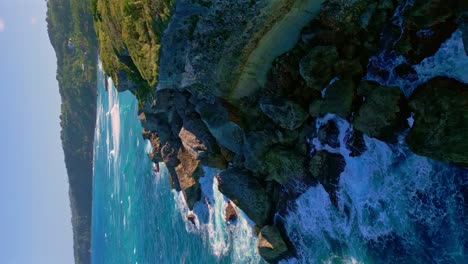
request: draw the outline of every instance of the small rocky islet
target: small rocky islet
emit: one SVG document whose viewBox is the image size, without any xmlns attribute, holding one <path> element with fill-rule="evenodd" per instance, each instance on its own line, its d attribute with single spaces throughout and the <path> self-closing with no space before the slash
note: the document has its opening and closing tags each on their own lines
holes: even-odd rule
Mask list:
<svg viewBox="0 0 468 264">
<path fill-rule="evenodd" d="M 97 6 L 96 20 L 104 69 L 116 80 L 118 91 L 131 90 L 140 101 L 139 116 L 144 129 L 143 138 L 150 140 L 153 150 L 149 157 L 155 163 L 163 162 L 167 167 L 173 188 L 182 192 L 190 211 L 201 198 L 200 180 L 204 166 L 221 169 L 217 177 L 220 191 L 252 220 L 258 233 L 258 252 L 269 263 L 294 255 L 294 246 L 289 240 L 280 221 L 274 216 L 283 212 L 305 190 L 296 186 L 313 186 L 320 183 L 328 193 L 332 204 L 337 205 L 336 193 L 340 175 L 346 165 L 343 155 L 325 150 L 315 150 L 310 141 L 315 138 L 323 145 L 332 149 L 345 147 L 354 158 L 366 151 L 364 135 L 392 144 L 398 141 L 401 135 L 406 135 L 406 143 L 414 153 L 459 166 L 468 166 L 468 84 L 443 76 L 434 77 L 417 86 L 410 95 L 397 86 L 388 86 L 366 78 L 370 73 L 386 77 L 389 69 L 369 65 L 370 57 L 383 51 L 404 56 L 407 60 L 394 68 L 402 78 L 416 78 L 413 66 L 436 53 L 442 44 L 457 30 L 462 30 L 466 49 L 468 46 L 468 2 L 463 0 L 437 1 L 359 0 L 291 1 L 214 1 L 188 0 L 184 1 L 159 1 L 157 7 L 164 10 L 154 24 L 143 23 L 134 36 Z M 338 126 L 331 120 L 318 127 L 315 120 L 327 114 L 334 114 L 354 127 L 346 137 L 344 146 L 340 146 Z M 226 219 L 233 222 L 238 214 L 230 201 L 226 209 Z M 155 61 L 148 61 L 146 55 L 133 51 L 146 44 Z M 122 39 L 103 43 L 111 34 L 118 34 Z M 150 32 L 147 43 L 142 38 L 139 30 Z M 411 128 L 406 119 L 415 118 Z M 112 54 L 102 54 L 113 48 Z M 288 40 L 278 39 L 273 36 L 280 36 Z"/>
</svg>

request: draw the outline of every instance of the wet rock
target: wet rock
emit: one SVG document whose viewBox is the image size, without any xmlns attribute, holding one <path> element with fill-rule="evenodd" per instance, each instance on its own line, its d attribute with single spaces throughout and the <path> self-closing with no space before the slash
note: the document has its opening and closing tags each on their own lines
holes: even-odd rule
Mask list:
<svg viewBox="0 0 468 264">
<path fill-rule="evenodd" d="M 253 177 L 249 172 L 237 169 L 228 169 L 217 175 L 218 181 L 219 182 L 218 189 L 233 202 L 253 221 L 258 225 L 262 226 L 266 224 L 271 210 L 271 202 L 269 197 L 265 190 L 255 177 Z"/>
<path fill-rule="evenodd" d="M 195 117 L 185 118 L 181 129 L 178 135 L 184 147 L 194 158 L 202 161 L 204 165 L 211 167 L 220 168 L 222 169 L 226 167 L 226 161 L 223 156 L 216 142 L 215 138 L 211 135 L 203 122 Z"/>
<path fill-rule="evenodd" d="M 339 133 L 338 127 L 336 125 L 334 121 L 330 120 L 328 122 L 319 128 L 318 133 L 318 140 L 324 145 L 328 145 L 333 148 L 338 148 L 340 144 L 338 139 Z"/>
<path fill-rule="evenodd" d="M 142 133 L 143 138 L 150 141 L 152 148 L 152 152 L 148 154 L 148 156 L 151 160 L 152 162 L 157 164 L 158 163 L 163 161 L 163 159 L 161 155 L 161 148 L 162 148 L 160 140 L 158 134 L 147 130 L 143 130 Z"/>
<path fill-rule="evenodd" d="M 195 226 L 196 226 L 196 222 L 195 221 L 196 217 L 194 213 L 193 212 L 189 212 L 187 216 L 187 219 Z"/>
<path fill-rule="evenodd" d="M 416 64 L 420 62 L 425 58 L 434 55 L 444 41 L 448 39 L 457 28 L 456 19 L 457 14 L 461 9 L 462 1 L 454 0 L 443 1 L 437 0 L 423 1 L 425 0 L 415 0 L 412 5 L 407 5 L 403 14 L 403 23 L 404 31 L 396 48 L 398 52 L 404 55 L 412 64 Z"/>
<path fill-rule="evenodd" d="M 410 98 L 410 105 L 411 109 L 414 113 L 414 124 L 409 133 L 406 139 L 409 146 L 415 153 L 442 161 L 468 165 L 468 85 L 452 79 L 444 77 L 437 77 L 430 80 L 416 89 Z"/>
<path fill-rule="evenodd" d="M 233 204 L 231 201 L 228 201 L 227 204 L 225 211 L 225 220 L 231 222 L 232 222 L 236 221 L 238 216 Z"/>
<path fill-rule="evenodd" d="M 318 91 L 320 91 L 331 81 L 334 76 L 333 68 L 336 63 L 339 59 L 337 50 L 335 46 L 317 46 L 312 48 L 308 54 L 300 61 L 300 73 L 303 78 L 306 82 L 307 86 Z"/>
<path fill-rule="evenodd" d="M 243 146 L 243 154 L 245 158 L 244 164 L 246 168 L 254 172 L 258 172 L 263 174 L 267 174 L 267 166 L 265 163 L 265 156 L 270 150 L 274 145 L 293 146 L 296 138 L 292 133 L 286 133 L 276 130 L 277 131 L 269 130 L 265 130 L 263 131 L 256 131 L 248 133 L 245 138 L 245 143 Z"/>
<path fill-rule="evenodd" d="M 351 133 L 346 136 L 345 140 L 346 144 L 346 148 L 350 151 L 349 156 L 354 157 L 360 156 L 363 153 L 367 150 L 367 146 L 366 146 L 363 133 L 357 130 L 353 130 Z"/>
<path fill-rule="evenodd" d="M 330 197 L 331 202 L 337 207 L 337 198 L 336 194 L 340 177 L 340 175 L 344 170 L 346 164 L 344 158 L 341 154 L 330 153 L 323 150 L 316 153 L 311 159 L 309 165 L 309 170 L 311 175 L 322 184 L 324 188 L 328 193 Z"/>
<path fill-rule="evenodd" d="M 257 246 L 260 256 L 264 259 L 269 263 L 278 263 L 278 261 L 288 256 L 289 252 L 288 248 L 279 231 L 275 226 L 264 226 L 260 231 Z"/>
<path fill-rule="evenodd" d="M 355 85 L 353 81 L 348 79 L 343 80 L 338 80 L 328 86 L 325 91 L 325 95 L 323 99 L 315 101 L 310 104 L 309 111 L 310 115 L 314 117 L 328 113 L 338 114 L 337 115 L 343 118 L 347 118 L 351 112 L 355 95 Z"/>
<path fill-rule="evenodd" d="M 334 31 L 355 32 L 359 31 L 362 28 L 366 28 L 372 15 L 372 14 L 376 7 L 376 3 L 374 1 L 366 0 L 353 0 L 349 1 L 337 0 L 330 0 L 323 4 L 319 17 L 320 22 L 325 26 L 334 30 Z"/>
<path fill-rule="evenodd" d="M 260 104 L 260 106 L 263 112 L 279 126 L 283 128 L 291 130 L 299 128 L 308 117 L 308 113 L 299 105 L 291 101 L 285 100 L 269 100 Z"/>
<path fill-rule="evenodd" d="M 399 65 L 394 69 L 396 74 L 400 77 L 406 80 L 411 81 L 416 81 L 418 78 L 416 70 L 413 67 L 413 66 L 407 63 L 404 63 Z"/>
<path fill-rule="evenodd" d="M 363 82 L 358 91 L 365 98 L 363 104 L 353 122 L 354 127 L 358 130 L 372 137 L 385 141 L 391 140 L 397 131 L 407 125 L 406 120 L 409 114 L 406 99 L 399 87 L 393 87 L 381 86 L 374 83 L 367 82 Z"/>
<path fill-rule="evenodd" d="M 276 181 L 281 184 L 285 184 L 292 179 L 297 178 L 302 178 L 304 173 L 304 168 L 305 156 L 298 153 L 292 149 L 288 149 L 283 147 L 275 147 L 268 151 L 264 159 L 268 174 L 267 179 Z"/>
<path fill-rule="evenodd" d="M 200 99 L 193 97 L 193 103 L 198 113 L 210 132 L 220 145 L 237 154 L 241 154 L 242 152 L 244 133 L 243 129 L 235 123 L 231 121 L 228 113 L 225 107 L 224 107 L 216 100 L 208 101 L 210 100 Z"/>
<path fill-rule="evenodd" d="M 177 156 L 180 161 L 180 163 L 174 168 L 180 188 L 183 194 L 189 209 L 193 211 L 194 204 L 201 199 L 201 190 L 200 185 L 198 180 L 203 174 L 203 170 L 201 166 L 200 161 L 195 159 L 183 148 L 181 148 Z"/>
</svg>

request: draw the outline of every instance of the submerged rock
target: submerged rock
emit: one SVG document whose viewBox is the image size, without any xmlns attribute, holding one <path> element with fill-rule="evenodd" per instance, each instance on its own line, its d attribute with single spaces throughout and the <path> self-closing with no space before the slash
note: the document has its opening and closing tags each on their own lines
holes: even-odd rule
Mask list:
<svg viewBox="0 0 468 264">
<path fill-rule="evenodd" d="M 309 168 L 311 175 L 322 184 L 324 188 L 328 193 L 330 197 L 331 202 L 337 207 L 337 198 L 336 194 L 340 177 L 340 175 L 344 170 L 346 164 L 344 158 L 341 154 L 330 153 L 323 150 L 318 152 L 312 157 L 310 161 Z"/>
<path fill-rule="evenodd" d="M 269 263 L 278 263 L 278 261 L 288 256 L 289 252 L 288 248 L 279 231 L 275 226 L 264 226 L 260 231 L 257 246 L 260 256 L 265 259 Z"/>
<path fill-rule="evenodd" d="M 405 96 L 399 87 L 393 87 L 381 86 L 374 83 L 364 82 L 360 87 L 358 92 L 364 97 L 364 102 L 353 122 L 354 127 L 358 130 L 363 132 L 371 137 L 386 141 L 391 140 L 397 131 L 406 125 L 406 119 L 409 113 Z"/>
<path fill-rule="evenodd" d="M 265 225 L 269 219 L 271 208 L 271 203 L 270 198 L 265 190 L 255 177 L 253 177 L 249 172 L 236 169 L 228 169 L 217 175 L 218 181 L 219 183 L 218 188 L 223 194 L 229 198 L 253 221 L 258 225 L 261 226 Z"/>
<path fill-rule="evenodd" d="M 416 89 L 410 98 L 410 106 L 412 111 L 414 111 L 414 124 L 409 133 L 406 139 L 409 146 L 415 153 L 442 161 L 468 165 L 468 85 L 452 79 L 444 77 L 437 77 L 430 80 Z"/>
</svg>

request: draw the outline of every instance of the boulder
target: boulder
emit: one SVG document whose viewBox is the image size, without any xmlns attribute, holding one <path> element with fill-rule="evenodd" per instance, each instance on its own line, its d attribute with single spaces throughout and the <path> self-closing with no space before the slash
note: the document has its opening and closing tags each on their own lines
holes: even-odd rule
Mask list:
<svg viewBox="0 0 468 264">
<path fill-rule="evenodd" d="M 406 119 L 409 115 L 406 98 L 399 87 L 395 87 L 381 86 L 374 83 L 364 82 L 360 87 L 358 91 L 363 97 L 364 102 L 353 122 L 354 128 L 372 137 L 385 141 L 391 140 L 397 131 L 407 125 Z"/>
<path fill-rule="evenodd" d="M 325 124 L 323 125 L 319 128 L 317 138 L 324 146 L 325 144 L 333 148 L 338 148 L 340 145 L 339 138 L 339 130 L 334 121 L 330 120 Z"/>
<path fill-rule="evenodd" d="M 290 254 L 289 250 L 278 229 L 274 226 L 264 226 L 260 231 L 257 246 L 260 256 L 264 259 L 269 263 L 278 263 L 278 261 L 286 257 Z"/>
<path fill-rule="evenodd" d="M 333 70 L 334 66 L 339 59 L 337 50 L 335 46 L 317 46 L 312 48 L 308 54 L 300 61 L 300 73 L 303 78 L 306 82 L 307 86 L 315 90 L 320 91 L 331 81 L 334 76 L 334 72 Z"/>
<path fill-rule="evenodd" d="M 411 150 L 418 154 L 446 162 L 452 162 L 468 166 L 468 85 L 452 79 L 444 77 L 436 77 L 419 86 L 410 97 L 410 107 L 414 114 L 414 124 L 409 133 L 406 139 Z"/>
<path fill-rule="evenodd" d="M 192 97 L 192 102 L 195 106 L 195 109 L 200 116 L 202 121 L 206 124 L 207 128 L 220 145 L 237 154 L 241 154 L 244 136 L 244 131 L 240 126 L 230 120 L 229 114 L 224 106 L 218 101 L 213 99 L 209 100 Z"/>
<path fill-rule="evenodd" d="M 271 209 L 271 200 L 264 188 L 249 172 L 242 170 L 231 168 L 222 172 L 217 175 L 218 183 L 218 189 L 233 202 L 254 222 L 261 227 L 266 224 L 270 215 Z"/>
<path fill-rule="evenodd" d="M 299 128 L 308 117 L 308 113 L 299 105 L 291 101 L 287 100 L 278 100 L 269 100 L 260 104 L 260 108 L 274 123 L 281 127 L 285 129 L 292 130 Z"/>
<path fill-rule="evenodd" d="M 325 95 L 323 99 L 315 101 L 310 104 L 309 111 L 310 115 L 314 117 L 328 113 L 332 113 L 337 115 L 343 118 L 347 118 L 351 112 L 353 103 L 355 96 L 355 85 L 353 81 L 349 79 L 343 80 L 338 80 L 328 86 L 325 91 Z"/>
<path fill-rule="evenodd" d="M 324 188 L 328 193 L 330 197 L 331 202 L 337 207 L 337 198 L 336 194 L 340 177 L 340 175 L 344 170 L 346 164 L 344 158 L 341 154 L 330 153 L 326 151 L 322 150 L 314 154 L 311 159 L 309 165 L 309 170 L 311 175 L 322 184 Z"/>
<path fill-rule="evenodd" d="M 200 119 L 196 119 L 194 116 L 190 118 L 185 118 L 183 122 L 183 126 L 180 131 L 178 135 L 185 149 L 196 159 L 201 160 L 204 165 L 217 168 L 224 169 L 227 163 L 220 151 L 219 147 L 216 142 L 215 138 L 210 134 L 206 126 Z"/>
<path fill-rule="evenodd" d="M 351 130 L 353 131 L 346 135 L 345 140 L 346 144 L 346 148 L 350 151 L 349 156 L 351 157 L 355 157 L 359 156 L 367 150 L 367 146 L 366 146 L 363 133 L 357 130 Z"/>
<path fill-rule="evenodd" d="M 267 170 L 268 175 L 267 180 L 273 180 L 281 184 L 285 184 L 292 179 L 297 178 L 303 178 L 304 170 L 305 156 L 298 153 L 293 149 L 289 149 L 282 147 L 278 146 L 269 150 L 265 156 L 264 160 Z"/>
<path fill-rule="evenodd" d="M 362 28 L 366 28 L 372 15 L 372 14 L 376 7 L 376 1 L 366 0 L 354 0 L 350 1 L 336 0 L 329 0 L 324 3 L 319 14 L 319 19 L 322 24 L 323 25 L 335 31 L 350 32 L 348 33 L 358 32 Z"/>
<path fill-rule="evenodd" d="M 403 19 L 403 26 L 405 29 L 396 47 L 397 51 L 405 56 L 411 64 L 415 64 L 419 63 L 425 58 L 431 56 L 436 53 L 442 43 L 449 38 L 458 27 L 456 20 L 457 15 L 462 9 L 461 4 L 467 1 L 451 0 L 444 1 L 436 0 L 415 0 L 412 5 L 407 5 L 402 15 Z"/>
<path fill-rule="evenodd" d="M 225 211 L 225 220 L 231 222 L 233 222 L 238 219 L 236 218 L 238 217 L 237 212 L 234 207 L 233 203 L 230 201 L 228 201 L 227 204 Z"/>
<path fill-rule="evenodd" d="M 177 156 L 181 163 L 174 168 L 180 188 L 183 194 L 189 209 L 193 211 L 194 204 L 201 199 L 201 190 L 199 182 L 199 179 L 204 173 L 199 160 L 193 158 L 188 151 L 181 147 Z"/>
<path fill-rule="evenodd" d="M 158 163 L 163 161 L 163 159 L 161 155 L 161 148 L 162 148 L 161 144 L 160 139 L 157 133 L 156 133 L 146 130 L 143 129 L 142 134 L 143 138 L 150 141 L 152 148 L 152 152 L 148 154 L 148 156 L 151 160 L 152 162 L 157 164 Z"/>
<path fill-rule="evenodd" d="M 254 131 L 246 134 L 243 147 L 243 155 L 245 159 L 244 166 L 251 171 L 266 174 L 267 172 L 267 167 L 265 163 L 265 156 L 267 153 L 274 145 L 293 146 L 296 138 L 294 133 L 285 133 L 278 130 L 266 130 L 262 131 Z"/>
</svg>

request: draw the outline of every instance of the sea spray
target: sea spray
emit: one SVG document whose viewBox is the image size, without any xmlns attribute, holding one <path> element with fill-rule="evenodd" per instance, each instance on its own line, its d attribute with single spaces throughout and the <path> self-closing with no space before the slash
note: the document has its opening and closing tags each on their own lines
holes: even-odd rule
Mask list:
<svg viewBox="0 0 468 264">
<path fill-rule="evenodd" d="M 194 223 L 188 220 L 187 216 L 189 212 L 182 194 L 175 191 L 173 191 L 177 206 L 185 223 L 186 231 L 200 235 L 211 249 L 213 254 L 219 258 L 228 257 L 232 263 L 264 263 L 256 251 L 257 236 L 253 233 L 253 223 L 239 208 L 235 208 L 238 214 L 238 219 L 232 223 L 228 223 L 225 218 L 225 211 L 228 199 L 218 190 L 218 183 L 215 176 L 220 170 L 204 167 L 204 176 L 200 178 L 200 182 L 202 191 L 202 199 L 195 204 L 193 212 L 196 216 Z"/>
<path fill-rule="evenodd" d="M 295 205 L 285 217 L 287 233 L 298 249 L 298 258 L 289 260 L 283 263 L 293 262 L 308 263 L 312 260 L 316 263 L 332 261 L 374 263 L 402 263 L 438 260 L 444 263 L 462 263 L 464 258 L 465 230 L 463 199 L 459 188 L 468 181 L 468 170 L 454 167 L 413 154 L 404 144 L 388 145 L 383 142 L 365 136 L 365 143 L 368 150 L 359 157 L 350 157 L 345 147 L 345 135 L 351 132 L 352 127 L 344 120 L 334 115 L 327 115 L 317 120 L 317 125 L 333 120 L 340 130 L 340 148 L 334 149 L 320 145 L 316 139 L 314 146 L 317 150 L 326 149 L 341 153 L 345 157 L 346 167 L 340 177 L 338 192 L 338 207 L 332 206 L 328 194 L 320 184 L 311 188 L 295 201 Z"/>
</svg>

